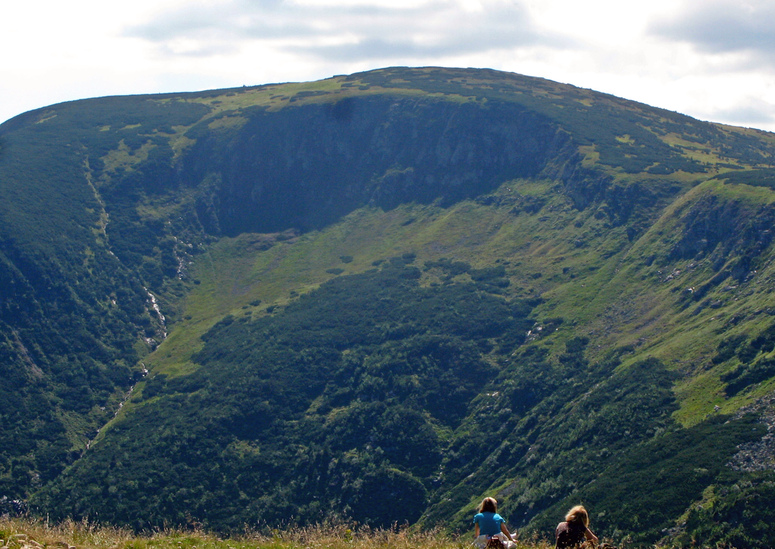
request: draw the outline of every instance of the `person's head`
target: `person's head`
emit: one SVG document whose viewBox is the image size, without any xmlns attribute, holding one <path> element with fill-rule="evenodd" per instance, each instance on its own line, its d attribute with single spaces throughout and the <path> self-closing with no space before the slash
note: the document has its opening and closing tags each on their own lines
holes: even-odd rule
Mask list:
<svg viewBox="0 0 775 549">
<path fill-rule="evenodd" d="M 589 517 L 586 509 L 581 505 L 577 505 L 569 510 L 565 518 L 566 522 L 573 523 L 580 523 L 587 527 L 589 526 Z"/>
<path fill-rule="evenodd" d="M 497 502 L 494 498 L 490 497 L 486 497 L 480 505 L 479 512 L 486 512 L 497 513 Z"/>
</svg>

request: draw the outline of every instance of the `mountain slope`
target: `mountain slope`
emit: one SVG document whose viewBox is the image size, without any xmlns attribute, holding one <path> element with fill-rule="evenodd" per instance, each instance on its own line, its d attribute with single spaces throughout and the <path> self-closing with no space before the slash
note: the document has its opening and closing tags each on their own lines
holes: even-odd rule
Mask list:
<svg viewBox="0 0 775 549">
<path fill-rule="evenodd" d="M 194 93 L 85 100 L 33 111 L 0 126 L 0 186 L 3 368 L 11 382 L 3 386 L 1 492 L 55 518 L 84 517 L 142 528 L 194 523 L 225 531 L 288 518 L 311 523 L 335 515 L 382 527 L 397 521 L 467 529 L 475 501 L 495 494 L 513 526 L 549 533 L 567 505 L 584 500 L 599 531 L 615 539 L 649 544 L 665 536 L 682 545 L 700 534 L 705 540 L 765 546 L 773 542 L 734 509 L 767 494 L 773 480 L 767 431 L 775 323 L 770 317 L 774 135 L 713 124 L 606 95 L 538 79 L 483 70 L 394 68 L 312 82 Z M 729 527 L 711 531 L 701 526 L 707 516 L 726 520 Z"/>
</svg>

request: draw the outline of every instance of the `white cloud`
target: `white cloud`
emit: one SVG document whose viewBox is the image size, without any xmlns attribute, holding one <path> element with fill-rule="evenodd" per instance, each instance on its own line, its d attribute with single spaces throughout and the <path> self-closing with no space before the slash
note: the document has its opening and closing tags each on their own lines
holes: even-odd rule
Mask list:
<svg viewBox="0 0 775 549">
<path fill-rule="evenodd" d="M 755 124 L 763 122 L 771 123 L 775 121 L 775 104 L 763 100 L 758 97 L 749 97 L 741 97 L 733 104 L 714 113 L 717 117 L 726 119 L 735 120 L 740 124 L 744 125 Z"/>
<path fill-rule="evenodd" d="M 690 43 L 700 50 L 711 53 L 740 52 L 748 52 L 775 60 L 775 5 L 769 0 L 711 0 L 713 1 L 687 3 L 683 11 L 676 17 L 655 22 L 650 31 L 676 41 L 681 41 Z"/>
<path fill-rule="evenodd" d="M 537 31 L 526 9 L 514 2 L 462 3 L 455 0 L 443 0 L 405 5 L 370 3 L 353 4 L 337 2 L 250 2 L 246 0 L 231 1 L 172 10 L 151 21 L 127 29 L 126 35 L 146 39 L 157 45 L 164 54 L 219 55 L 244 48 L 246 43 L 257 42 L 272 46 L 276 50 L 325 59 L 347 62 L 367 60 L 411 60 L 504 50 L 540 43 L 563 45 L 562 35 L 548 36 Z"/>
<path fill-rule="evenodd" d="M 775 129 L 775 5 L 769 0 L 711 0 L 702 2 L 686 1 L 670 16 L 660 15 L 653 17 L 647 30 L 650 36 L 678 48 L 686 46 L 685 56 L 691 59 L 691 63 L 686 63 L 682 80 L 695 80 L 695 87 L 685 95 L 688 100 L 695 99 L 695 105 L 688 108 L 694 115 L 738 125 L 748 125 L 768 129 Z"/>
</svg>

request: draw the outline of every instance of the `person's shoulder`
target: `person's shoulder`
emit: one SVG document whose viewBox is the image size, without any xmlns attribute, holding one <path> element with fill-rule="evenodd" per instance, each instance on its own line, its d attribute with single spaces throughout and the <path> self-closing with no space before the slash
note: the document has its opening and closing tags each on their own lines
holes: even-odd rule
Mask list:
<svg viewBox="0 0 775 549">
<path fill-rule="evenodd" d="M 480 518 L 484 517 L 483 513 L 479 512 L 480 513 L 475 514 L 474 519 Z"/>
</svg>

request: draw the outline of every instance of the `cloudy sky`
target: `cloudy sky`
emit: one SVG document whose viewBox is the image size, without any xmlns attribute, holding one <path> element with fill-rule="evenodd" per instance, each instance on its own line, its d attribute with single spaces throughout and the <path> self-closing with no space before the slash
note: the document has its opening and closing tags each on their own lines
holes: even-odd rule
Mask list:
<svg viewBox="0 0 775 549">
<path fill-rule="evenodd" d="M 65 2 L 50 0 L 4 1 L 0 24 L 0 122 L 24 111 L 67 100 L 108 95 L 196 90 L 291 81 L 306 81 L 387 66 L 446 66 L 491 68 L 546 78 L 633 99 L 703 119 L 775 131 L 775 0 L 216 0 L 72 0 Z"/>
</svg>

